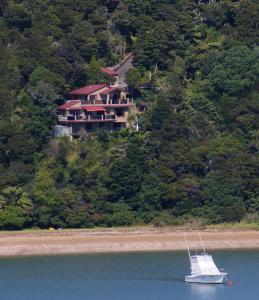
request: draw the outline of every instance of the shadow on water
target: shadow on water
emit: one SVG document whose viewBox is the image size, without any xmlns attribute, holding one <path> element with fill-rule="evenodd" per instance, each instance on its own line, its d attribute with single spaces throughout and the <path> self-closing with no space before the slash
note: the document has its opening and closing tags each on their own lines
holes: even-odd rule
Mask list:
<svg viewBox="0 0 259 300">
<path fill-rule="evenodd" d="M 180 278 L 181 277 L 175 278 L 166 277 L 158 278 L 151 278 L 145 277 L 141 279 L 144 280 L 154 281 L 161 282 L 178 282 L 185 283 L 184 279 Z"/>
<path fill-rule="evenodd" d="M 151 277 L 124 277 L 119 279 L 126 280 L 130 280 L 134 281 L 137 280 L 146 281 L 163 282 L 176 282 L 185 283 L 184 279 L 180 277 L 174 277 L 176 278 L 170 277 L 163 277 L 159 278 Z M 116 279 L 118 278 L 114 278 L 112 279 Z M 109 279 L 111 279 L 110 277 Z"/>
</svg>

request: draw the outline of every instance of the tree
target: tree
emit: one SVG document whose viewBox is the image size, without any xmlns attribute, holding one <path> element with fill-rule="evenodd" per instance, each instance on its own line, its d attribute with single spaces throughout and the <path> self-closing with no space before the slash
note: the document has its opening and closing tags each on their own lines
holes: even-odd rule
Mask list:
<svg viewBox="0 0 259 300">
<path fill-rule="evenodd" d="M 259 161 L 258 46 L 258 0 L 225 1 L 149 0 L 69 0 L 63 1 L 1 0 L 0 5 L 0 202 L 0 228 L 5 229 L 20 229 L 31 226 L 48 227 L 82 227 L 127 225 L 161 219 L 175 218 L 178 223 L 198 217 L 213 223 L 239 221 L 246 212 L 257 214 L 259 182 L 258 177 Z M 111 66 L 117 64 L 129 53 L 133 54 L 133 68 L 127 73 L 127 82 L 139 111 L 133 109 L 128 119 L 129 123 L 138 115 L 139 131 L 125 130 L 113 132 L 101 131 L 90 134 L 83 140 L 52 139 L 52 127 L 57 121 L 57 105 L 70 89 L 88 84 L 112 82 L 112 77 L 104 76 L 100 70 L 101 66 Z"/>
<path fill-rule="evenodd" d="M 102 81 L 102 78 L 103 76 L 101 72 L 101 62 L 97 60 L 95 56 L 94 55 L 91 59 L 89 66 L 88 64 L 87 72 L 87 76 L 88 78 L 87 83 L 90 84 L 94 84 Z"/>
<path fill-rule="evenodd" d="M 37 87 L 38 83 L 40 82 L 44 82 L 49 85 L 55 87 L 56 92 L 61 94 L 61 95 L 65 93 L 66 87 L 65 80 L 60 75 L 53 72 L 42 66 L 38 66 L 32 73 L 30 76 L 29 81 L 32 87 Z"/>
<path fill-rule="evenodd" d="M 245 43 L 254 45 L 258 44 L 258 25 L 259 21 L 258 17 L 259 13 L 259 5 L 257 1 L 255 0 L 250 1 L 246 0 L 241 0 L 240 3 L 235 19 L 235 21 L 237 25 L 237 31 L 238 39 L 242 39 Z"/>
<path fill-rule="evenodd" d="M 2 190 L 0 197 L 0 227 L 4 229 L 20 229 L 30 223 L 32 215 L 33 204 L 30 198 L 29 200 L 28 194 L 24 192 L 22 188 L 16 187 L 8 187 Z"/>
<path fill-rule="evenodd" d="M 164 125 L 168 120 L 171 116 L 172 112 L 172 108 L 168 102 L 165 99 L 159 98 L 157 102 L 151 111 L 149 111 L 147 118 L 147 124 L 146 126 L 152 130 L 157 130 L 162 129 Z"/>
<path fill-rule="evenodd" d="M 211 97 L 217 97 L 225 95 L 232 96 L 238 96 L 239 94 L 248 90 L 257 82 L 259 74 L 259 51 L 257 48 L 251 49 L 245 46 L 238 46 L 228 50 L 224 50 L 218 55 L 217 59 L 213 65 L 211 70 L 208 76 L 208 83 L 212 88 L 212 92 Z"/>
<path fill-rule="evenodd" d="M 118 202 L 120 201 L 131 202 L 132 199 L 140 189 L 141 185 L 142 176 L 142 172 L 138 165 L 134 163 L 127 159 L 121 160 L 115 160 L 111 166 L 109 174 L 109 177 L 107 181 L 107 187 L 109 191 L 109 197 L 112 202 Z"/>
<path fill-rule="evenodd" d="M 57 191 L 55 186 L 55 182 L 48 169 L 47 166 L 44 165 L 39 167 L 39 169 L 36 174 L 35 178 L 33 182 L 32 193 L 33 202 L 35 203 L 35 216 L 37 219 L 37 224 L 42 227 L 47 227 L 51 225 L 51 220 L 53 208 L 57 204 L 58 196 Z"/>
<path fill-rule="evenodd" d="M 30 97 L 31 101 L 29 105 L 28 112 L 30 116 L 26 125 L 28 132 L 36 141 L 38 146 L 40 147 L 45 144 L 51 136 L 52 131 L 52 127 L 56 122 L 56 110 L 55 100 L 57 96 L 52 86 L 48 84 L 43 81 L 39 81 L 35 87 L 29 87 L 28 92 L 28 97 Z"/>
<path fill-rule="evenodd" d="M 112 202 L 124 201 L 130 205 L 135 206 L 135 198 L 141 187 L 142 182 L 143 178 L 143 174 L 148 171 L 148 166 L 146 162 L 145 150 L 143 146 L 143 140 L 136 138 L 135 140 L 134 137 L 127 147 L 126 152 L 126 157 L 120 158 L 114 160 L 109 169 L 109 173 L 107 178 L 106 185 L 109 191 L 109 197 Z"/>
<path fill-rule="evenodd" d="M 18 207 L 14 207 L 10 206 L 5 209 L 6 210 L 0 211 L 0 227 L 5 230 L 15 230 L 24 228 L 26 221 L 26 217 L 24 216 L 24 212 Z"/>
<path fill-rule="evenodd" d="M 211 172 L 202 182 L 202 190 L 201 195 L 203 199 L 205 206 L 208 207 L 207 215 L 204 216 L 208 221 L 213 223 L 226 222 L 235 222 L 241 220 L 245 213 L 245 209 L 243 201 L 242 202 L 240 180 L 237 178 L 230 178 L 222 175 L 218 172 Z"/>
<path fill-rule="evenodd" d="M 18 4 L 10 3 L 5 13 L 5 18 L 7 22 L 8 25 L 11 26 L 17 27 L 22 30 L 23 30 L 27 27 L 30 27 L 31 25 L 31 17 L 29 12 L 22 3 L 20 4 Z"/>
<path fill-rule="evenodd" d="M 157 176 L 153 174 L 146 175 L 142 183 L 140 192 L 138 196 L 139 197 L 138 202 L 139 207 L 141 211 L 156 211 L 160 210 L 162 206 L 163 196 L 162 184 Z"/>
<path fill-rule="evenodd" d="M 129 87 L 130 88 L 134 90 L 139 90 L 141 77 L 142 77 L 139 69 L 137 68 L 131 68 L 133 69 L 129 69 L 126 75 L 126 81 Z"/>
<path fill-rule="evenodd" d="M 33 206 L 32 202 L 29 198 L 27 194 L 27 193 L 24 192 L 22 188 L 16 187 L 8 187 L 4 189 L 3 190 L 0 197 L 1 205 L 0 203 L 1 209 L 5 208 L 5 206 L 13 206 L 17 205 L 21 208 L 28 212 L 30 212 L 31 211 Z"/>
</svg>

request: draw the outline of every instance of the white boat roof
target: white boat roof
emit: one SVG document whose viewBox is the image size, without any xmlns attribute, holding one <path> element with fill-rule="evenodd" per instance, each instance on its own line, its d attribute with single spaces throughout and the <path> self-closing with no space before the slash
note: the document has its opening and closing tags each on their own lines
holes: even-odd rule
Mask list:
<svg viewBox="0 0 259 300">
<path fill-rule="evenodd" d="M 190 256 L 191 270 L 191 274 L 194 275 L 220 275 L 221 273 L 215 264 L 213 260 L 211 255 L 205 254 L 203 255 L 196 255 Z"/>
</svg>

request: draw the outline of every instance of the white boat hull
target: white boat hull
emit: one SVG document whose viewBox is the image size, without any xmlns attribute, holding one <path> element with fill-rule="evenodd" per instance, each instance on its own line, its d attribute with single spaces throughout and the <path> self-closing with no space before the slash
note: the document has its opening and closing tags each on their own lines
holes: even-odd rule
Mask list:
<svg viewBox="0 0 259 300">
<path fill-rule="evenodd" d="M 224 272 L 223 274 L 215 275 L 189 275 L 185 277 L 185 282 L 193 283 L 197 283 L 214 284 L 219 284 L 223 283 L 224 280 L 226 275 Z"/>
</svg>

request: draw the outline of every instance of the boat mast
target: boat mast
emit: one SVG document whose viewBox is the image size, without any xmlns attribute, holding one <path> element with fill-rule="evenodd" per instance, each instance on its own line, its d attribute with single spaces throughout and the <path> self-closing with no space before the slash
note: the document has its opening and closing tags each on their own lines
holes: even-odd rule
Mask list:
<svg viewBox="0 0 259 300">
<path fill-rule="evenodd" d="M 184 236 L 185 240 L 188 253 L 189 259 L 190 261 L 190 255 L 191 257 L 190 252 L 190 251 L 187 239 L 186 234 L 186 232 L 184 232 Z"/>
<path fill-rule="evenodd" d="M 199 231 L 197 231 L 197 233 L 199 237 L 202 247 L 203 251 L 203 255 L 204 254 L 206 253 L 203 241 L 202 240 L 201 236 Z"/>
</svg>

